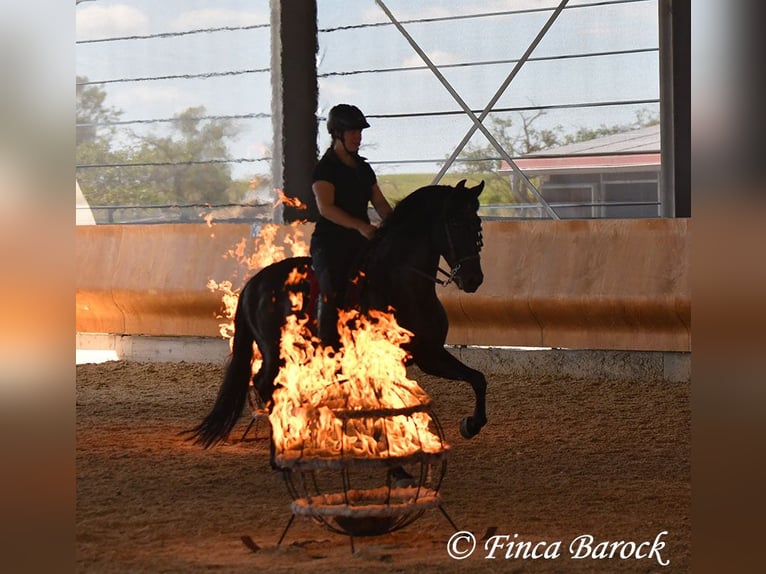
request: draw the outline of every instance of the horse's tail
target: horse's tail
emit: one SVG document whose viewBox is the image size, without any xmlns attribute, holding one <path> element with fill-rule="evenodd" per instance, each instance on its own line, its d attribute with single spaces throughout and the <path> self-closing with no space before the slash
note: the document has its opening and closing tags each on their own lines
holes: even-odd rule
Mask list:
<svg viewBox="0 0 766 574">
<path fill-rule="evenodd" d="M 239 419 L 245 404 L 252 376 L 251 368 L 253 356 L 253 347 L 254 337 L 245 310 L 247 306 L 242 301 L 246 297 L 247 285 L 241 293 L 235 313 L 232 351 L 227 363 L 225 375 L 212 409 L 199 425 L 188 431 L 195 443 L 207 448 L 226 439 Z"/>
</svg>

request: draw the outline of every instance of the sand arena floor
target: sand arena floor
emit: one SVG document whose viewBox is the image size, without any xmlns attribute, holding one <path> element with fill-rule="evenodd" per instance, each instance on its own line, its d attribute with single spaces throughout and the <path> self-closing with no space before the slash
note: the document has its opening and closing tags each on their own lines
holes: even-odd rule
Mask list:
<svg viewBox="0 0 766 574">
<path fill-rule="evenodd" d="M 431 510 L 405 530 L 379 537 L 356 539 L 356 554 L 351 554 L 348 538 L 327 531 L 306 519 L 297 519 L 280 547 L 276 543 L 289 518 L 290 497 L 280 475 L 269 468 L 267 439 L 247 440 L 205 450 L 184 441 L 178 433 L 196 424 L 211 406 L 223 374 L 221 364 L 111 362 L 77 367 L 77 474 L 76 552 L 78 572 L 336 572 L 488 572 L 688 572 L 691 560 L 691 385 L 687 383 L 642 383 L 491 376 L 488 403 L 489 423 L 479 436 L 467 442 L 458 435 L 458 420 L 471 411 L 472 393 L 467 384 L 440 380 L 413 370 L 410 374 L 429 392 L 452 448 L 441 493 L 444 506 L 460 528 L 474 532 L 479 540 L 475 553 L 463 561 L 453 560 L 446 551 L 453 529 L 437 510 Z M 593 548 L 601 541 L 652 542 L 665 530 L 661 558 L 670 564 L 663 568 L 655 558 L 573 559 L 568 548 L 572 540 L 584 534 L 594 536 Z M 545 542 L 548 548 L 560 541 L 560 557 L 505 559 L 502 549 L 494 560 L 486 559 L 483 537 L 489 529 L 518 541 Z M 259 549 L 253 552 L 241 539 L 249 536 Z M 248 419 L 244 415 L 234 434 L 239 437 Z"/>
</svg>

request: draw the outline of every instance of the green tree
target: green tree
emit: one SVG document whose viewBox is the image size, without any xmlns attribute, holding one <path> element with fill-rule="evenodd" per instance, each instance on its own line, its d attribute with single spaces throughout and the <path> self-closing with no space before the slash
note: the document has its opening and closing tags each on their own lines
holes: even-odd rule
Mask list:
<svg viewBox="0 0 766 574">
<path fill-rule="evenodd" d="M 162 136 L 150 134 L 143 137 L 140 144 L 131 154 L 132 162 L 158 165 L 148 165 L 133 175 L 134 189 L 141 197 L 150 198 L 157 203 L 224 203 L 238 199 L 229 195 L 232 182 L 230 165 L 224 161 L 230 158 L 225 141 L 237 134 L 237 130 L 230 120 L 202 120 L 206 110 L 201 106 L 188 109 L 176 115 L 171 134 Z"/>
<path fill-rule="evenodd" d="M 124 113 L 106 104 L 107 93 L 99 87 L 78 85 L 76 101 L 77 138 L 76 157 L 78 167 L 77 176 L 84 194 L 91 206 L 145 206 L 167 204 L 177 205 L 206 203 L 215 204 L 239 201 L 248 188 L 232 180 L 227 142 L 237 134 L 237 127 L 229 120 L 205 119 L 206 111 L 204 107 L 193 107 L 176 114 L 169 130 L 165 134 L 149 133 L 138 135 L 128 130 L 121 131 L 119 139 L 114 123 Z M 78 77 L 78 84 L 86 83 L 88 78 Z M 104 220 L 97 211 L 97 220 Z"/>
<path fill-rule="evenodd" d="M 87 166 L 120 164 L 129 161 L 128 154 L 123 150 L 116 150 L 111 147 L 116 131 L 113 125 L 122 115 L 122 111 L 106 105 L 107 92 L 95 85 L 82 85 L 88 81 L 88 77 L 78 76 L 76 90 L 76 162 L 78 166 L 85 166 L 77 170 L 77 178 L 84 195 L 91 205 L 112 205 L 120 203 L 120 191 L 123 186 L 123 176 L 116 167 L 106 167 L 93 169 Z M 103 221 L 106 216 L 104 212 L 96 211 L 95 216 L 97 221 Z"/>
<path fill-rule="evenodd" d="M 542 130 L 535 128 L 535 123 L 545 112 L 539 111 L 533 114 L 523 113 L 518 114 L 519 127 L 513 117 L 492 116 L 488 123 L 489 131 L 509 156 L 516 157 L 557 145 L 560 140 L 560 128 Z M 511 203 L 517 201 L 526 201 L 530 199 L 519 191 L 511 188 L 510 178 L 505 174 L 499 173 L 503 160 L 496 149 L 489 142 L 484 146 L 468 145 L 460 155 L 460 159 L 467 160 L 463 163 L 465 172 L 485 181 L 486 185 L 482 198 L 482 203 Z"/>
<path fill-rule="evenodd" d="M 77 104 L 76 111 L 77 128 L 76 133 L 76 143 L 78 147 L 83 144 L 98 142 L 108 147 L 108 139 L 115 129 L 107 125 L 119 120 L 123 111 L 105 105 L 107 94 L 104 90 L 92 85 L 84 85 L 88 81 L 87 77 L 77 76 L 76 97 Z"/>
<path fill-rule="evenodd" d="M 659 124 L 659 119 L 656 115 L 645 109 L 639 109 L 636 113 L 634 121 L 629 123 L 608 125 L 603 124 L 595 128 L 588 128 L 582 127 L 572 134 L 566 134 L 563 138 L 561 142 L 557 142 L 558 145 L 582 142 L 619 133 L 622 133 L 643 127 Z"/>
</svg>

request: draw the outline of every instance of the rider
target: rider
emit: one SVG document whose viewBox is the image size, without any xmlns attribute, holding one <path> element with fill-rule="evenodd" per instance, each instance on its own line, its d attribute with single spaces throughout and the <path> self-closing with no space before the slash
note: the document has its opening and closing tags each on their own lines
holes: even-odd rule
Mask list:
<svg viewBox="0 0 766 574">
<path fill-rule="evenodd" d="M 339 349 L 339 337 L 337 329 L 338 306 L 342 301 L 352 268 L 368 241 L 373 238 L 376 228 L 370 222 L 367 210 L 370 201 L 380 217 L 385 220 L 393 209 L 380 191 L 375 173 L 364 157 L 359 155 L 363 129 L 368 128 L 369 124 L 359 108 L 348 104 L 338 104 L 329 111 L 326 128 L 331 136 L 331 144 L 314 169 L 312 189 L 316 199 L 319 215 L 311 240 L 310 248 L 313 268 L 316 274 L 321 292 L 318 308 L 318 333 L 323 345 Z"/>
</svg>

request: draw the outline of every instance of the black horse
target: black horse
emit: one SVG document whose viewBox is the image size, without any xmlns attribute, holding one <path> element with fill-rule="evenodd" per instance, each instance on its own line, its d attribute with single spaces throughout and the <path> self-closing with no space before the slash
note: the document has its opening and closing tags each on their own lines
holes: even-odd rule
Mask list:
<svg viewBox="0 0 766 574">
<path fill-rule="evenodd" d="M 485 398 L 487 382 L 483 374 L 465 365 L 444 348 L 448 327 L 447 315 L 435 292 L 435 285 L 454 281 L 458 288 L 470 293 L 476 291 L 483 281 L 480 258 L 482 243 L 481 222 L 477 213 L 484 182 L 472 188 L 466 188 L 464 179 L 454 187 L 437 185 L 420 188 L 402 200 L 379 229 L 360 263 L 362 281 L 354 280 L 354 301 L 347 303 L 363 310 L 393 308 L 397 323 L 414 334 L 406 349 L 414 362 L 425 373 L 453 380 L 463 380 L 470 383 L 475 393 L 474 413 L 461 421 L 460 432 L 466 439 L 475 436 L 486 423 Z M 208 447 L 227 438 L 240 416 L 249 393 L 254 340 L 263 357 L 262 366 L 253 379 L 253 386 L 264 404 L 269 404 L 280 365 L 279 355 L 281 331 L 290 313 L 314 314 L 311 261 L 309 257 L 294 257 L 266 266 L 250 279 L 241 291 L 235 315 L 232 353 L 213 408 L 200 424 L 189 431 L 196 443 Z M 303 307 L 295 311 L 290 294 L 302 292 Z M 451 266 L 448 273 L 439 268 L 440 256 Z M 296 271 L 308 278 L 295 282 Z M 448 280 L 438 280 L 437 271 L 446 274 Z"/>
</svg>

